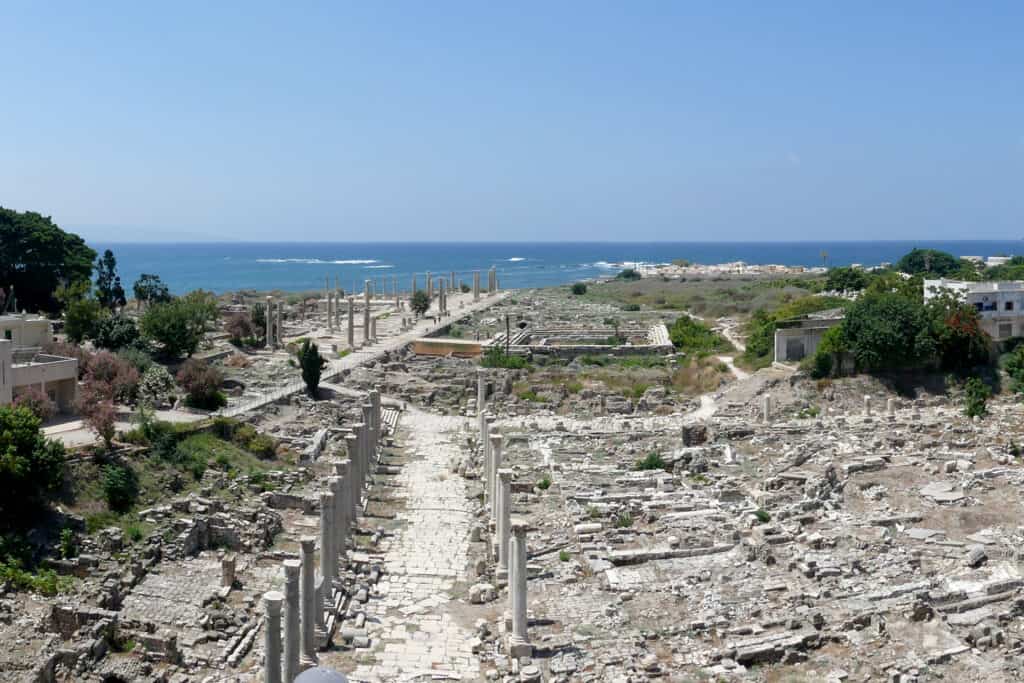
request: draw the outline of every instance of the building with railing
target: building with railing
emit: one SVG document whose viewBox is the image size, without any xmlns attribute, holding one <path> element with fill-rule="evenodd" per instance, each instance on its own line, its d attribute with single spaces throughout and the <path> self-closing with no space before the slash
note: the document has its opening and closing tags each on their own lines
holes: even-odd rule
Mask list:
<svg viewBox="0 0 1024 683">
<path fill-rule="evenodd" d="M 42 346 L 52 339 L 52 329 L 49 321 L 41 317 L 22 314 L 0 316 L 0 405 L 8 405 L 20 394 L 34 387 L 51 400 L 58 412 L 72 413 L 77 395 L 78 363 L 77 359 L 43 353 Z"/>
<path fill-rule="evenodd" d="M 1024 281 L 992 281 L 978 282 L 938 279 L 924 281 L 924 298 L 926 302 L 938 296 L 944 291 L 948 291 L 975 308 L 980 316 L 982 329 L 988 333 L 994 341 L 1000 342 L 1015 337 L 1024 336 Z"/>
</svg>

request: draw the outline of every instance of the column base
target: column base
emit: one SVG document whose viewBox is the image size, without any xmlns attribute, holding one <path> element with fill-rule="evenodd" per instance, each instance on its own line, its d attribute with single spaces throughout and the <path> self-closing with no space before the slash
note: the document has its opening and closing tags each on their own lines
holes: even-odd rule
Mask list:
<svg viewBox="0 0 1024 683">
<path fill-rule="evenodd" d="M 317 657 L 312 657 L 312 658 L 305 654 L 300 656 L 299 666 L 300 672 L 305 671 L 318 665 Z"/>
<path fill-rule="evenodd" d="M 524 657 L 532 657 L 533 652 L 532 645 L 524 639 L 511 634 L 508 643 L 508 650 L 511 657 L 518 659 Z"/>
</svg>

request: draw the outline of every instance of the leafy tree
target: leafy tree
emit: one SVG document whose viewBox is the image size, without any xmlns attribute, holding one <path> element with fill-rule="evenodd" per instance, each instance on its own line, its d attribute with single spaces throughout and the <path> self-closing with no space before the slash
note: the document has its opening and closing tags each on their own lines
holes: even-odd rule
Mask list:
<svg viewBox="0 0 1024 683">
<path fill-rule="evenodd" d="M 1024 344 L 1018 345 L 1008 354 L 1003 362 L 1003 366 L 1011 380 L 1011 389 L 1016 393 L 1024 394 Z"/>
<path fill-rule="evenodd" d="M 323 368 L 327 365 L 326 361 L 320 356 L 317 345 L 308 339 L 304 339 L 302 344 L 297 353 L 298 360 L 301 370 L 303 380 L 310 395 L 316 396 Z"/>
<path fill-rule="evenodd" d="M 857 369 L 869 372 L 916 365 L 934 356 L 935 346 L 931 333 L 930 322 L 923 305 L 897 294 L 886 293 L 882 294 L 867 294 L 861 297 L 848 309 L 843 326 L 843 341 L 853 355 Z"/>
<path fill-rule="evenodd" d="M 38 502 L 46 495 L 57 491 L 62 484 L 64 468 L 64 447 L 58 442 L 45 439 L 40 429 L 41 420 L 26 407 L 0 406 L 0 512 L 5 517 L 25 514 L 30 505 Z"/>
<path fill-rule="evenodd" d="M 143 313 L 140 323 L 142 335 L 159 346 L 163 354 L 168 357 L 177 357 L 183 354 L 190 356 L 196 351 L 211 322 L 215 320 L 218 314 L 216 299 L 209 293 L 198 290 L 183 297 L 176 298 L 167 303 L 153 305 Z"/>
<path fill-rule="evenodd" d="M 91 293 L 91 283 L 87 280 L 81 280 L 76 282 L 59 284 L 53 294 L 54 298 L 58 303 L 61 310 L 66 310 L 69 305 L 73 303 L 89 297 Z"/>
<path fill-rule="evenodd" d="M 139 491 L 138 481 L 134 471 L 129 466 L 118 464 L 111 464 L 103 468 L 103 486 L 104 496 L 110 509 L 119 512 L 127 512 L 136 501 Z"/>
<path fill-rule="evenodd" d="M 142 273 L 133 286 L 133 292 L 138 304 L 145 301 L 148 306 L 155 303 L 166 303 L 170 301 L 172 297 L 167 286 L 158 275 Z"/>
<path fill-rule="evenodd" d="M 103 307 L 93 298 L 84 298 L 69 304 L 64 315 L 64 330 L 68 339 L 77 344 L 86 339 L 94 337 L 98 325 L 103 313 Z"/>
<path fill-rule="evenodd" d="M 899 271 L 909 274 L 927 274 L 942 277 L 949 277 L 962 268 L 959 260 L 949 253 L 931 249 L 923 249 L 915 248 L 901 258 L 897 265 Z"/>
<path fill-rule="evenodd" d="M 143 373 L 139 383 L 138 393 L 140 404 L 157 407 L 169 401 L 174 394 L 176 387 L 174 379 L 162 365 L 153 365 Z"/>
<path fill-rule="evenodd" d="M 410 307 L 418 316 L 422 316 L 429 310 L 431 303 L 430 299 L 425 290 L 419 289 L 411 296 Z"/>
<path fill-rule="evenodd" d="M 587 293 L 587 287 L 586 283 L 578 282 L 571 285 L 571 291 L 573 295 L 582 295 Z"/>
<path fill-rule="evenodd" d="M 189 359 L 184 363 L 177 376 L 177 382 L 187 391 L 186 402 L 191 407 L 208 410 L 215 410 L 226 404 L 226 397 L 219 390 L 223 380 L 223 376 L 219 370 L 202 361 L 194 359 Z"/>
<path fill-rule="evenodd" d="M 102 256 L 95 263 L 96 277 L 96 287 L 95 292 L 96 298 L 102 306 L 110 310 L 124 306 L 126 302 L 125 292 L 121 284 L 120 278 L 116 273 L 116 260 L 111 250 L 107 249 Z"/>
<path fill-rule="evenodd" d="M 924 296 L 924 274 L 919 274 L 908 277 L 896 271 L 887 271 L 880 273 L 876 273 L 871 279 L 865 291 L 866 294 L 882 294 L 886 293 L 895 294 L 912 301 L 923 304 Z"/>
<path fill-rule="evenodd" d="M 953 293 L 946 291 L 934 297 L 927 303 L 927 313 L 931 320 L 932 330 L 940 363 L 943 369 L 960 373 L 988 362 L 991 337 L 982 329 L 980 315 L 974 307 L 962 301 Z"/>
<path fill-rule="evenodd" d="M 19 307 L 28 310 L 60 311 L 62 306 L 53 295 L 61 284 L 89 281 L 92 270 L 92 261 L 97 255 L 79 236 L 62 230 L 49 218 L 34 212 L 17 212 L 0 206 L 0 289 L 14 288 Z"/>
<path fill-rule="evenodd" d="M 984 417 L 987 413 L 987 401 L 991 394 L 991 390 L 982 380 L 977 377 L 971 377 L 966 381 L 964 386 L 965 394 L 965 415 L 968 417 Z"/>
<path fill-rule="evenodd" d="M 101 318 L 95 325 L 92 338 L 96 346 L 104 349 L 117 350 L 134 345 L 140 338 L 138 327 L 132 319 L 120 314 L 116 314 Z"/>
<path fill-rule="evenodd" d="M 826 290 L 843 292 L 851 292 L 863 290 L 868 284 L 869 279 L 867 273 L 861 269 L 848 267 L 837 267 L 829 270 L 826 280 L 825 287 Z"/>
</svg>

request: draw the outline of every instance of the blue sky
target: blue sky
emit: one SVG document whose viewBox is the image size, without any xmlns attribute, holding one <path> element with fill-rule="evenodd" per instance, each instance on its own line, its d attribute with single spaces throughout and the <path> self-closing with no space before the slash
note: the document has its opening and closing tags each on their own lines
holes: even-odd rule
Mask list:
<svg viewBox="0 0 1024 683">
<path fill-rule="evenodd" d="M 192 3 L 5 3 L 1 5 L 0 205 L 49 213 L 60 224 L 95 240 L 726 240 L 1019 238 L 1024 231 L 1024 4 L 1011 2 L 720 3 L 589 2 Z"/>
</svg>

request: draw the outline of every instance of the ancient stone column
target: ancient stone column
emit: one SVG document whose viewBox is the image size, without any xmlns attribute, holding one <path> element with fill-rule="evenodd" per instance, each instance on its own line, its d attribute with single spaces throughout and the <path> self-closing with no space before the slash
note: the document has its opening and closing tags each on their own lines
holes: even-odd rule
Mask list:
<svg viewBox="0 0 1024 683">
<path fill-rule="evenodd" d="M 364 484 L 368 483 L 368 477 L 372 470 L 375 461 L 376 447 L 373 423 L 373 408 L 372 403 L 367 402 L 362 405 L 362 413 L 364 428 L 364 462 L 366 466 L 364 469 Z"/>
<path fill-rule="evenodd" d="M 333 333 L 334 329 L 334 322 L 332 302 L 333 298 L 333 293 L 328 291 L 327 296 L 327 323 L 329 332 Z"/>
<path fill-rule="evenodd" d="M 278 301 L 275 307 L 276 311 L 276 331 L 275 340 L 278 346 L 283 346 L 283 336 L 282 312 L 284 301 Z"/>
<path fill-rule="evenodd" d="M 473 295 L 474 301 L 479 301 L 480 297 L 480 273 L 478 270 L 473 272 Z"/>
<path fill-rule="evenodd" d="M 339 560 L 346 555 L 346 541 L 348 533 L 348 523 L 347 518 L 351 511 L 347 487 L 347 482 L 349 462 L 345 460 L 334 462 L 335 475 L 328 478 L 329 487 L 334 495 L 334 513 L 335 517 L 334 524 L 335 536 L 332 542 L 332 548 L 334 552 L 334 562 L 335 570 L 333 574 L 337 580 L 339 575 L 336 570 L 339 566 Z"/>
<path fill-rule="evenodd" d="M 527 602 L 527 567 L 526 524 L 520 520 L 512 520 L 511 525 L 511 535 L 509 546 L 510 575 L 509 579 L 512 622 L 512 629 L 509 640 L 509 654 L 516 658 L 532 655 L 532 647 L 528 641 Z"/>
<path fill-rule="evenodd" d="M 350 519 L 353 526 L 359 514 L 361 498 L 360 479 L 360 456 L 359 435 L 362 425 L 357 424 L 352 427 L 354 432 L 345 437 L 350 466 L 350 475 L 348 479 L 351 508 L 351 514 Z"/>
<path fill-rule="evenodd" d="M 377 343 L 377 317 L 373 317 L 371 320 L 371 331 L 370 336 L 373 343 Z"/>
<path fill-rule="evenodd" d="M 300 667 L 302 671 L 316 665 L 317 661 L 316 650 L 316 636 L 315 629 L 317 608 L 315 590 L 315 549 L 316 539 L 312 536 L 304 536 L 300 538 L 301 562 L 300 598 L 301 606 L 301 632 L 302 650 L 300 658 Z"/>
<path fill-rule="evenodd" d="M 454 271 L 451 271 L 450 274 L 449 285 L 448 289 L 453 292 L 456 291 L 456 275 Z"/>
<path fill-rule="evenodd" d="M 438 313 L 443 314 L 445 310 L 445 282 L 443 278 L 439 278 L 438 289 Z"/>
<path fill-rule="evenodd" d="M 432 299 L 433 295 L 433 283 L 431 273 L 427 270 L 425 277 L 425 285 L 428 298 Z"/>
<path fill-rule="evenodd" d="M 266 348 L 270 349 L 274 349 L 273 334 L 273 298 L 267 295 L 266 300 L 265 314 L 266 328 Z"/>
<path fill-rule="evenodd" d="M 483 481 L 484 487 L 484 499 L 485 507 L 492 505 L 494 502 L 491 496 L 491 465 L 492 467 L 490 437 L 491 425 L 494 419 L 492 415 L 484 415 L 481 438 L 484 473 Z"/>
<path fill-rule="evenodd" d="M 486 404 L 486 371 L 482 368 L 477 368 L 477 411 L 480 412 L 485 410 Z"/>
<path fill-rule="evenodd" d="M 314 629 L 314 648 L 318 649 L 325 646 L 327 642 L 326 626 L 324 604 L 325 606 L 325 594 L 330 594 L 330 587 L 322 574 L 319 575 L 314 571 L 314 613 L 315 620 Z"/>
<path fill-rule="evenodd" d="M 887 415 L 892 416 L 895 414 L 895 400 L 892 398 L 888 398 L 886 402 L 886 411 Z"/>
<path fill-rule="evenodd" d="M 497 578 L 502 579 L 507 578 L 509 565 L 508 559 L 509 549 L 511 514 L 511 481 L 513 473 L 511 469 L 503 468 L 498 470 L 497 502 L 498 512 L 496 525 L 497 551 Z"/>
<path fill-rule="evenodd" d="M 411 288 L 410 297 L 417 292 L 417 274 L 413 273 L 411 281 Z"/>
<path fill-rule="evenodd" d="M 333 582 L 336 570 L 337 553 L 334 549 L 336 534 L 335 496 L 332 490 L 319 494 L 320 510 L 320 570 L 324 580 L 324 610 L 329 611 L 333 609 Z"/>
<path fill-rule="evenodd" d="M 369 394 L 370 403 L 372 407 L 372 423 L 374 443 L 379 445 L 382 435 L 382 422 L 381 393 L 378 386 L 376 384 Z"/>
<path fill-rule="evenodd" d="M 348 316 L 347 341 L 350 349 L 354 349 L 354 297 L 350 296 L 347 298 L 348 306 Z"/>
<path fill-rule="evenodd" d="M 864 414 L 867 418 L 871 416 L 871 397 L 868 395 L 864 395 Z"/>
<path fill-rule="evenodd" d="M 762 398 L 762 423 L 767 425 L 770 421 L 772 408 L 771 403 L 771 395 L 767 393 Z"/>
<path fill-rule="evenodd" d="M 281 614 L 284 597 L 280 592 L 270 591 L 263 594 L 263 601 L 265 613 L 264 642 L 264 683 L 282 683 L 281 648 Z"/>
<path fill-rule="evenodd" d="M 301 564 L 299 560 L 289 560 L 284 561 L 283 565 L 285 576 L 285 603 L 284 658 L 283 678 L 285 682 L 293 681 L 300 671 L 301 630 L 300 621 L 300 600 L 299 579 Z"/>
<path fill-rule="evenodd" d="M 493 502 L 491 508 L 491 519 L 496 525 L 498 512 L 497 481 L 497 471 L 502 468 L 503 464 L 502 459 L 503 435 L 495 433 L 490 436 L 491 450 L 490 479 L 488 485 L 490 488 L 490 498 Z"/>
<path fill-rule="evenodd" d="M 370 340 L 370 309 L 371 305 L 370 298 L 370 280 L 366 280 L 364 284 L 364 301 L 363 324 L 363 339 L 364 343 L 368 343 Z"/>
</svg>

